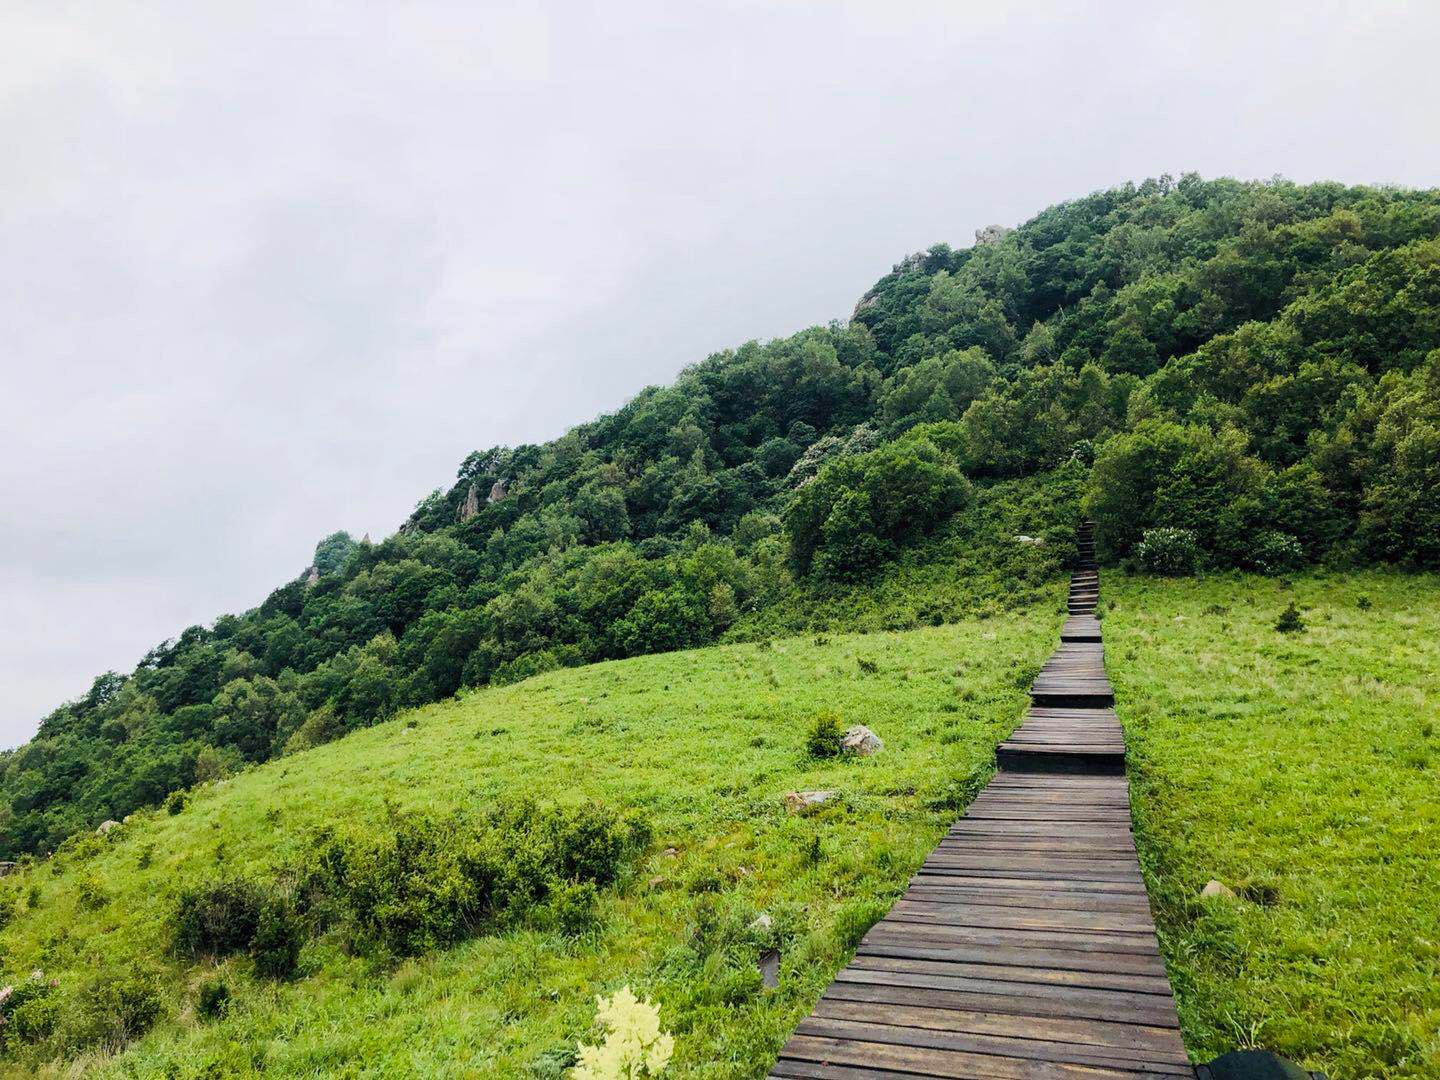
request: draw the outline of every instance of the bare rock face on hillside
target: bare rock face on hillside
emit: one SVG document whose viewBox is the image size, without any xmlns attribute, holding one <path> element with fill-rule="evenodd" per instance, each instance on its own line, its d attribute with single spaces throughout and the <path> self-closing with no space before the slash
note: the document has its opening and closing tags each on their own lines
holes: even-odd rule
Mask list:
<svg viewBox="0 0 1440 1080">
<path fill-rule="evenodd" d="M 317 567 L 313 565 L 308 569 L 305 578 L 305 583 L 307 587 L 314 587 L 320 580 L 320 574 Z"/>
<path fill-rule="evenodd" d="M 991 246 L 999 243 L 1007 235 L 1014 230 L 1010 228 L 996 224 L 992 224 L 976 230 L 974 234 L 976 246 Z"/>
<path fill-rule="evenodd" d="M 488 504 L 494 504 L 504 499 L 507 494 L 507 482 L 503 479 L 497 479 L 492 486 L 486 500 Z"/>
<path fill-rule="evenodd" d="M 857 725 L 849 728 L 842 737 L 841 742 L 842 751 L 860 756 L 868 756 L 883 749 L 884 743 L 872 730 L 863 725 Z"/>
<path fill-rule="evenodd" d="M 472 482 L 469 487 L 466 497 L 457 512 L 457 522 L 462 524 L 472 519 L 478 515 L 480 509 L 479 496 L 476 484 Z"/>
</svg>

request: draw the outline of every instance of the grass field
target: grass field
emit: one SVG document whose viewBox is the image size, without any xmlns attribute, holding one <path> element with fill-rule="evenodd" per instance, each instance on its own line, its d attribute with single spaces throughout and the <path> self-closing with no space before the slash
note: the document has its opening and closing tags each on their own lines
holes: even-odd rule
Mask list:
<svg viewBox="0 0 1440 1080">
<path fill-rule="evenodd" d="M 1440 578 L 1360 572 L 1299 578 L 1289 587 L 1272 579 L 1239 576 L 1173 581 L 1103 576 L 1107 663 L 1128 737 L 1137 837 L 1190 1052 L 1201 1061 L 1240 1044 L 1268 1046 L 1339 1079 L 1373 1076 L 1440 1076 Z M 1293 599 L 1306 628 L 1286 635 L 1272 625 Z M 1234 888 L 1238 900 L 1200 900 L 1200 891 L 1212 877 Z"/>
<path fill-rule="evenodd" d="M 991 768 L 994 745 L 1019 717 L 1031 676 L 1057 640 L 1059 589 L 1026 585 L 1033 607 L 940 627 L 740 644 L 551 673 L 508 688 L 477 692 L 202 789 L 181 814 L 150 813 L 2 883 L 12 916 L 0 935 L 0 966 L 8 980 L 38 967 L 60 982 L 61 1031 L 84 1032 L 96 972 L 149 970 L 162 994 L 158 1022 L 118 1056 L 61 1043 L 0 1059 L 12 1075 L 220 1076 L 259 1071 L 288 1076 L 562 1076 L 576 1040 L 590 1037 L 595 995 L 627 985 L 658 1003 L 678 1045 L 671 1076 L 758 1077 L 866 928 L 882 913 Z M 1189 1050 L 1199 1060 L 1239 1045 L 1267 1045 L 1342 1079 L 1440 1076 L 1440 733 L 1440 578 L 1369 573 L 1279 581 L 1235 575 L 1175 581 L 1105 574 L 1103 593 L 1108 665 L 1128 734 L 1137 836 Z M 641 810 L 656 830 L 643 863 L 601 898 L 599 926 L 578 937 L 523 924 L 397 963 L 347 952 L 332 934 L 307 944 L 295 980 L 257 979 L 243 958 L 221 963 L 235 1000 L 222 1020 L 197 1016 L 197 989 L 215 970 L 169 956 L 167 920 L 181 886 L 234 873 L 257 878 L 294 863 L 325 822 L 379 823 L 390 806 L 441 810 L 485 806 L 520 794 L 559 805 L 589 800 Z M 886 750 L 864 761 L 814 761 L 803 750 L 810 722 L 827 708 L 882 735 Z M 786 791 L 833 788 L 839 797 L 813 816 L 786 812 Z M 766 948 L 781 952 L 779 988 L 764 990 L 754 962 Z M 1273 624 L 1293 599 L 1306 627 L 1286 635 Z M 1200 889 L 1213 877 L 1233 888 L 1235 899 L 1201 900 Z"/>
<path fill-rule="evenodd" d="M 155 811 L 5 883 L 19 908 L 0 938 L 7 978 L 39 968 L 58 980 L 65 1010 L 83 1015 L 88 978 L 116 965 L 152 969 L 163 993 L 157 1024 L 117 1058 L 88 1050 L 69 1066 L 131 1076 L 227 1075 L 253 1070 L 288 1076 L 560 1076 L 577 1039 L 589 1036 L 595 996 L 627 984 L 658 1003 L 678 1046 L 670 1074 L 691 1077 L 759 1076 L 868 925 L 878 918 L 991 768 L 994 746 L 1019 717 L 1030 678 L 1057 637 L 1059 590 L 1050 585 L 1042 609 L 903 633 L 801 638 L 658 656 L 548 674 L 512 687 L 471 694 L 206 788 L 176 817 Z M 655 827 L 653 847 L 634 876 L 602 895 L 599 929 L 578 938 L 525 926 L 394 964 L 349 955 L 325 936 L 304 948 L 298 978 L 277 984 L 252 977 L 245 959 L 223 963 L 236 997 L 226 1017 L 208 1022 L 196 1017 L 196 988 L 208 969 L 166 956 L 166 921 L 181 885 L 227 874 L 263 875 L 296 859 L 314 828 L 327 821 L 379 821 L 389 800 L 401 807 L 477 806 L 518 793 L 559 804 L 587 799 L 641 809 Z M 886 749 L 864 760 L 815 761 L 802 749 L 813 717 L 827 708 L 882 735 Z M 813 816 L 788 813 L 782 797 L 796 789 L 834 789 L 839 797 Z M 764 991 L 755 964 L 762 949 L 780 950 L 780 987 Z M 20 1075 L 65 1070 L 24 1054 L 0 1061 Z M 764 912 L 771 928 L 749 927 Z"/>
</svg>

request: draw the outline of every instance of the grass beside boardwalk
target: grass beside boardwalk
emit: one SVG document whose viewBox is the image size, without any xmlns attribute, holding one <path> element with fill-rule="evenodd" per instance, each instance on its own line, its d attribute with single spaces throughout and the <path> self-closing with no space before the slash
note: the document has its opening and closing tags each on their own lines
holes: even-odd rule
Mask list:
<svg viewBox="0 0 1440 1080">
<path fill-rule="evenodd" d="M 1440 1076 L 1440 577 L 1376 573 L 1300 577 L 1289 587 L 1272 579 L 1235 576 L 1169 581 L 1103 575 L 1106 658 L 1127 733 L 1138 839 L 1189 1049 L 1203 1059 L 1243 1043 L 1273 1048 L 1337 1079 L 1373 1076 Z M 1306 629 L 1285 635 L 1272 627 L 1293 599 Z M 1200 900 L 1200 891 L 1212 877 L 1233 887 L 1239 900 Z"/>
<path fill-rule="evenodd" d="M 1002 613 L 961 624 L 908 631 L 733 645 L 550 673 L 511 687 L 472 694 L 202 789 L 181 814 L 146 813 L 110 835 L 4 882 L 19 908 L 0 936 L 5 977 L 40 968 L 60 981 L 65 1010 L 88 1009 L 82 987 L 95 971 L 120 967 L 155 971 L 163 1002 L 157 1026 L 116 1059 L 92 1055 L 78 1064 L 117 1075 L 452 1076 L 558 1077 L 577 1039 L 590 1036 L 595 996 L 627 984 L 658 1003 L 678 1046 L 669 1076 L 726 1078 L 763 1075 L 785 1037 L 990 771 L 995 744 L 1020 717 L 1028 683 L 1057 637 L 1060 586 L 1051 585 L 1040 614 Z M 519 795 L 562 804 L 591 799 L 643 811 L 655 826 L 653 848 L 632 878 L 602 895 L 600 928 L 578 938 L 524 925 L 393 965 L 345 954 L 325 937 L 305 947 L 297 979 L 277 984 L 252 977 L 247 959 L 224 963 L 235 997 L 227 1016 L 207 1022 L 196 1015 L 197 984 L 209 969 L 166 956 L 166 920 L 181 886 L 230 874 L 261 876 L 298 858 L 314 828 L 328 821 L 382 821 L 386 803 L 445 810 Z M 868 760 L 815 761 L 803 753 L 810 722 L 826 708 L 880 733 L 886 749 Z M 795 789 L 834 789 L 839 798 L 813 817 L 786 813 L 782 796 Z M 779 989 L 764 991 L 754 964 L 762 947 L 782 952 Z M 22 1054 L 0 1065 L 24 1076 L 63 1070 Z M 771 916 L 772 929 L 747 929 L 761 912 Z"/>
</svg>

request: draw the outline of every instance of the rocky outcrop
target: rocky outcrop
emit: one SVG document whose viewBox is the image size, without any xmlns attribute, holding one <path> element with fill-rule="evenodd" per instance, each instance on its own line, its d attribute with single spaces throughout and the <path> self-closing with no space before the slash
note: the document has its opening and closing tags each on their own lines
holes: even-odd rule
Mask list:
<svg viewBox="0 0 1440 1080">
<path fill-rule="evenodd" d="M 1001 242 L 1006 235 L 1013 231 L 1011 228 L 996 224 L 992 224 L 976 230 L 974 234 L 976 246 L 992 246 Z"/>
<path fill-rule="evenodd" d="M 115 829 L 121 827 L 121 823 L 113 819 L 108 819 L 100 824 L 96 830 L 97 835 L 103 836 Z"/>
<path fill-rule="evenodd" d="M 317 566 L 311 565 L 306 572 L 304 581 L 307 587 L 313 587 L 320 582 L 320 574 Z"/>
<path fill-rule="evenodd" d="M 479 494 L 476 484 L 473 480 L 470 485 L 465 499 L 457 511 L 457 523 L 465 523 L 478 515 L 480 510 Z"/>
<path fill-rule="evenodd" d="M 494 504 L 504 499 L 507 494 L 507 481 L 502 478 L 495 481 L 491 488 L 486 500 L 488 504 Z"/>
</svg>

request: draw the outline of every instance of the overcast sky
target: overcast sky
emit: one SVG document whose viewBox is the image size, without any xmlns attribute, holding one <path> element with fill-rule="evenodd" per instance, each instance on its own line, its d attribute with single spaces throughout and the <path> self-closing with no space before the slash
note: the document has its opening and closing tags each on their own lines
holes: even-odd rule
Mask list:
<svg viewBox="0 0 1440 1080">
<path fill-rule="evenodd" d="M 268 3 L 0 0 L 0 747 L 27 740 L 41 717 L 108 667 L 127 671 L 150 646 L 191 624 L 252 606 L 307 565 L 315 540 L 338 528 L 387 536 L 472 448 L 551 438 L 718 348 L 848 316 L 855 299 L 904 254 L 942 240 L 963 246 L 986 223 L 1014 224 L 1060 199 L 1165 172 L 1436 185 L 1440 170 L 1437 4 L 1179 4 L 779 3 Z"/>
</svg>

